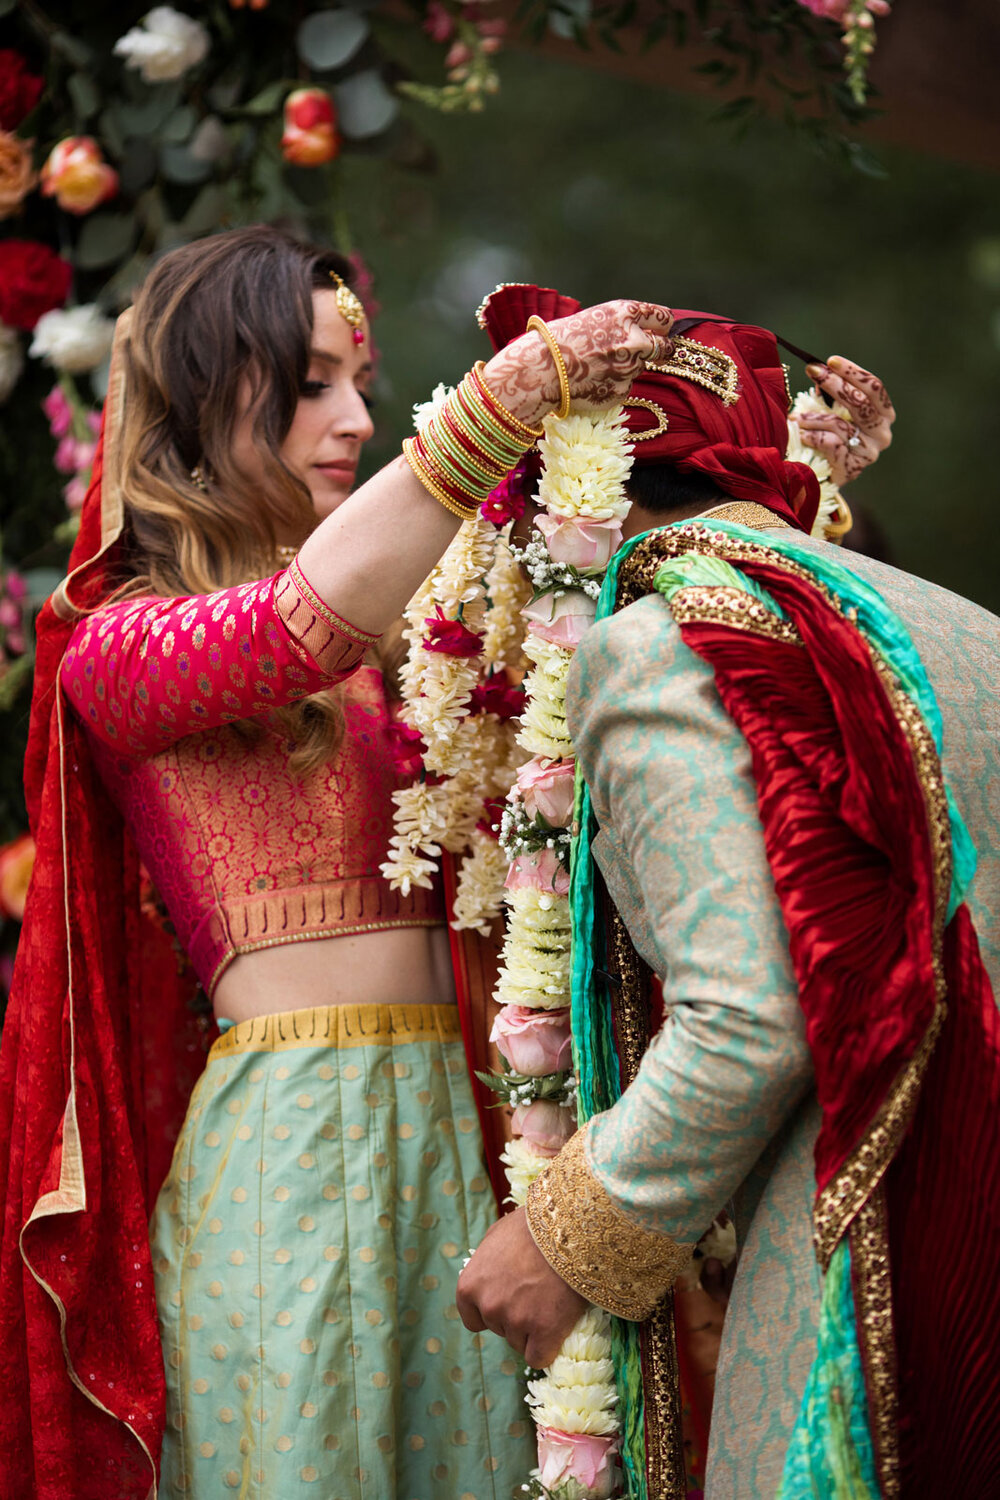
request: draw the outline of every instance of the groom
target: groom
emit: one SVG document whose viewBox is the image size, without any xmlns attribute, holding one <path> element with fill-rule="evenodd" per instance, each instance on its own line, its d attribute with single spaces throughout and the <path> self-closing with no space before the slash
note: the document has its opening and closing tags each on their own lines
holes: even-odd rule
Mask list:
<svg viewBox="0 0 1000 1500">
<path fill-rule="evenodd" d="M 625 996 L 621 920 L 639 957 L 662 981 L 664 1018 L 622 1094 L 586 1124 L 532 1188 L 528 1205 L 494 1226 L 460 1278 L 458 1306 L 469 1328 L 499 1332 L 535 1366 L 547 1365 L 588 1300 L 641 1327 L 644 1372 L 668 1289 L 714 1216 L 735 1198 L 741 1253 L 720 1352 L 706 1485 L 711 1500 L 840 1493 L 912 1497 L 957 1493 L 987 1499 L 1000 1471 L 998 1300 L 992 1286 L 985 1299 L 970 1242 L 995 1244 L 1000 1046 L 990 980 L 1000 986 L 1000 712 L 995 686 L 1000 621 L 935 586 L 807 536 L 817 499 L 811 471 L 784 461 L 787 402 L 773 335 L 715 318 L 678 315 L 674 356 L 633 388 L 629 423 L 637 440 L 629 533 L 664 527 L 618 555 L 616 612 L 584 637 L 571 673 L 567 715 L 590 796 L 592 851 L 611 900 L 605 909 L 597 881 L 578 880 L 574 916 L 590 900 L 616 1035 L 642 996 Z M 816 440 L 842 483 L 888 442 L 893 411 L 878 380 L 840 359 L 809 371 L 853 416 L 815 418 Z M 979 854 L 975 880 L 967 836 L 945 800 L 941 771 Z M 934 746 L 935 696 L 944 726 L 943 767 Z M 646 1442 L 656 1398 L 646 1384 Z"/>
</svg>

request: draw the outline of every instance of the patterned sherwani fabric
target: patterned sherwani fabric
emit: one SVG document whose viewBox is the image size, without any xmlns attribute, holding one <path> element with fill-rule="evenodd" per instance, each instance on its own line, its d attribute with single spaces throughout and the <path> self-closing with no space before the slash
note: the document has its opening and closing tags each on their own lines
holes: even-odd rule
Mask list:
<svg viewBox="0 0 1000 1500">
<path fill-rule="evenodd" d="M 711 668 L 687 648 L 664 600 L 653 594 L 593 628 L 576 653 L 568 700 L 569 722 L 600 826 L 594 854 L 638 950 L 663 981 L 666 1018 L 631 1089 L 589 1131 L 590 1164 L 601 1185 L 628 1219 L 680 1241 L 696 1240 L 734 1196 L 742 1254 L 720 1352 L 706 1490 L 708 1500 L 757 1500 L 774 1494 L 815 1347 L 821 1283 L 811 1246 L 812 1146 L 820 1122 L 787 939 L 765 852 L 748 746 L 720 703 Z M 907 626 L 924 663 L 944 719 L 944 768 L 979 853 L 978 871 L 967 898 L 994 989 L 1000 985 L 1000 705 L 994 688 L 1000 641 L 1000 620 L 959 597 L 879 563 L 838 550 L 837 559 L 876 589 Z"/>
</svg>

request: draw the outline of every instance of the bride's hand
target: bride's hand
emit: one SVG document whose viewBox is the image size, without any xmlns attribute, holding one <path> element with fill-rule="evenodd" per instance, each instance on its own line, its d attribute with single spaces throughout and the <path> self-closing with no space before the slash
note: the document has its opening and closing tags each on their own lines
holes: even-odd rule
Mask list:
<svg viewBox="0 0 1000 1500">
<path fill-rule="evenodd" d="M 565 362 L 572 401 L 597 409 L 624 399 L 633 381 L 641 374 L 646 361 L 660 362 L 669 357 L 673 316 L 668 308 L 645 302 L 618 300 L 594 306 L 548 324 Z M 484 370 L 487 383 L 499 400 L 523 422 L 534 425 L 559 404 L 560 390 L 558 375 L 549 347 L 538 333 L 531 332 L 513 341 L 491 359 Z"/>
<path fill-rule="evenodd" d="M 830 465 L 832 481 L 840 487 L 858 477 L 892 442 L 892 427 L 896 414 L 885 387 L 877 377 L 842 356 L 833 356 L 823 365 L 808 365 L 807 370 L 819 387 L 850 413 L 850 421 L 830 412 L 797 417 L 802 441 L 825 457 Z"/>
</svg>

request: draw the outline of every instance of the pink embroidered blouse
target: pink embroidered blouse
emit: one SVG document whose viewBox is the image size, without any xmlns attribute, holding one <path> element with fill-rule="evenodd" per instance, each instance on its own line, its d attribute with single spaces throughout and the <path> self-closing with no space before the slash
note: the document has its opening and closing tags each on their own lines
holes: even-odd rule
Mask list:
<svg viewBox="0 0 1000 1500">
<path fill-rule="evenodd" d="M 319 598 L 295 563 L 272 578 L 202 596 L 177 599 L 139 598 L 112 603 L 80 620 L 61 668 L 64 690 L 91 737 L 98 766 L 207 993 L 236 955 L 306 939 L 444 922 L 440 892 L 414 888 L 409 897 L 393 892 L 379 872 L 391 836 L 392 792 L 401 784 L 392 753 L 391 725 L 378 668 L 360 665 L 374 638 L 340 618 Z M 334 758 L 311 773 L 296 775 L 288 764 L 294 745 L 270 710 L 344 681 L 345 734 Z M 263 732 L 253 743 L 232 724 L 256 716 Z"/>
</svg>

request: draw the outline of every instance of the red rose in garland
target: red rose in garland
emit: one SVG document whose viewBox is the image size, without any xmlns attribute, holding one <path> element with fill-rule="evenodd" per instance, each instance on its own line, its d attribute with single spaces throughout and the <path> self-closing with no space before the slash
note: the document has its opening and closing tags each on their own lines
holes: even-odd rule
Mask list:
<svg viewBox="0 0 1000 1500">
<path fill-rule="evenodd" d="M 44 87 L 44 80 L 30 73 L 24 58 L 13 49 L 0 49 L 0 129 L 13 132 L 36 105 Z"/>
<path fill-rule="evenodd" d="M 71 266 L 47 246 L 39 242 L 11 239 L 0 242 L 0 323 L 26 331 L 32 330 L 42 315 L 64 304 L 69 292 L 72 274 Z"/>
<path fill-rule="evenodd" d="M 423 649 L 432 652 L 461 657 L 472 657 L 481 654 L 483 648 L 482 637 L 477 633 L 471 631 L 459 620 L 453 620 L 446 618 L 440 606 L 437 606 L 437 618 L 431 617 L 424 621 L 428 627 L 428 637 L 423 643 Z"/>
</svg>

